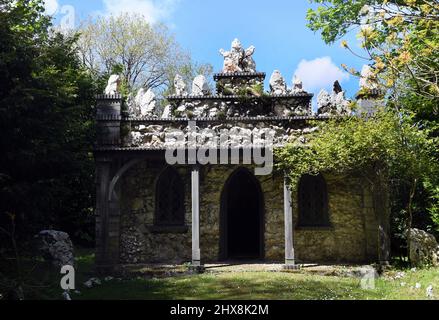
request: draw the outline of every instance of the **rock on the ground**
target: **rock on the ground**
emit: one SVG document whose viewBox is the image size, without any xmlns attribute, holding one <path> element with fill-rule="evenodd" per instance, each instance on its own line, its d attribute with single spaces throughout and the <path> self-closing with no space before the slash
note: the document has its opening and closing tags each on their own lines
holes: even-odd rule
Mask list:
<svg viewBox="0 0 439 320">
<path fill-rule="evenodd" d="M 64 300 L 68 300 L 68 301 L 72 300 L 69 293 L 70 292 L 64 291 L 62 295 Z"/>
<path fill-rule="evenodd" d="M 93 288 L 94 286 L 98 286 L 102 284 L 100 279 L 96 278 L 90 278 L 90 279 L 85 282 L 84 281 L 84 286 L 87 288 Z"/>
<path fill-rule="evenodd" d="M 431 285 L 427 287 L 426 291 L 426 295 L 428 298 L 432 298 L 434 297 L 433 286 Z"/>
<path fill-rule="evenodd" d="M 52 230 L 44 230 L 35 236 L 36 241 L 38 250 L 42 256 L 45 260 L 50 262 L 56 267 L 61 267 L 67 265 L 74 266 L 74 250 L 73 245 L 68 234 L 64 232 Z"/>
<path fill-rule="evenodd" d="M 439 246 L 434 236 L 422 230 L 413 228 L 410 232 L 410 260 L 412 264 L 419 267 L 431 265 L 434 266 L 439 266 Z"/>
</svg>

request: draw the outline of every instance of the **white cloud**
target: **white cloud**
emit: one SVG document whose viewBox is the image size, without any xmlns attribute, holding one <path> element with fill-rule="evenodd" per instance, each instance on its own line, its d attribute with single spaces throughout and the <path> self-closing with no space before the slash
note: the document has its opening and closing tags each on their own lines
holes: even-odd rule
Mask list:
<svg viewBox="0 0 439 320">
<path fill-rule="evenodd" d="M 332 88 L 333 83 L 337 80 L 341 83 L 345 81 L 349 80 L 349 74 L 345 72 L 334 64 L 330 57 L 322 57 L 311 60 L 303 60 L 299 63 L 298 67 L 295 72 L 295 75 L 299 77 L 303 82 L 304 88 L 309 91 L 313 92 L 325 88 L 327 89 Z"/>
<path fill-rule="evenodd" d="M 58 10 L 59 6 L 58 1 L 56 0 L 45 0 L 44 2 L 45 12 L 46 14 L 51 16 L 56 14 Z"/>
<path fill-rule="evenodd" d="M 118 15 L 122 13 L 134 13 L 143 15 L 149 23 L 155 23 L 164 19 L 169 18 L 175 9 L 179 1 L 180 0 L 103 0 L 104 8 L 104 15 Z"/>
</svg>

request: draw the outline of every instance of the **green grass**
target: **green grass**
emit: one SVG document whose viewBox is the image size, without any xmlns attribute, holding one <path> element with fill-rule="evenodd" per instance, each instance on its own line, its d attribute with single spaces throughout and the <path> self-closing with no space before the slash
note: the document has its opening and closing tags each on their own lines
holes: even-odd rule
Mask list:
<svg viewBox="0 0 439 320">
<path fill-rule="evenodd" d="M 426 289 L 429 284 L 439 289 L 439 268 L 408 273 L 403 280 L 395 280 L 384 278 L 376 281 L 376 290 L 363 290 L 360 285 L 360 279 L 329 276 L 321 276 L 298 273 L 270 273 L 266 272 L 244 273 L 229 273 L 194 275 L 161 279 L 140 279 L 124 281 L 113 280 L 95 288 L 81 290 L 82 294 L 74 298 L 81 299 L 175 299 L 193 300 L 204 299 L 233 299 L 240 300 L 251 299 L 282 300 L 313 300 L 392 299 L 427 299 Z M 421 283 L 421 289 L 409 288 L 417 283 Z M 400 282 L 407 282 L 406 287 L 401 287 Z"/>
<path fill-rule="evenodd" d="M 360 279 L 335 276 L 327 276 L 311 274 L 304 270 L 297 272 L 249 272 L 209 273 L 198 275 L 186 275 L 155 279 L 140 277 L 129 280 L 121 280 L 115 279 L 105 282 L 101 276 L 102 285 L 89 289 L 82 284 L 93 276 L 94 255 L 88 251 L 77 253 L 77 262 L 76 285 L 81 294 L 71 293 L 72 298 L 76 300 L 106 300 L 110 299 L 133 300 L 175 299 L 191 300 L 218 299 L 244 300 L 248 299 L 269 300 L 311 300 L 394 299 L 427 299 L 426 288 L 433 284 L 435 297 L 439 297 L 439 268 L 435 268 L 415 271 L 404 270 L 405 276 L 401 279 L 395 279 L 396 273 L 402 270 L 391 270 L 375 282 L 375 290 L 365 290 L 361 288 Z M 41 271 L 37 270 L 31 275 L 35 282 L 27 287 L 27 299 L 61 299 L 62 290 L 59 286 L 61 275 L 54 273 L 49 277 L 45 275 L 43 280 Z M 422 284 L 420 289 L 414 289 L 416 283 Z M 403 281 L 406 286 L 400 286 Z"/>
</svg>

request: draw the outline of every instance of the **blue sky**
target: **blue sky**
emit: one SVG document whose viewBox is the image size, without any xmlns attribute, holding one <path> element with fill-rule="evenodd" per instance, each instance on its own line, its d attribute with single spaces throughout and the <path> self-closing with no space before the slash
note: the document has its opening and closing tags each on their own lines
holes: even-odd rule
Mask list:
<svg viewBox="0 0 439 320">
<path fill-rule="evenodd" d="M 320 35 L 309 30 L 306 26 L 306 12 L 311 6 L 308 0 L 272 0 L 268 1 L 254 0 L 127 0 L 46 0 L 47 10 L 59 21 L 69 7 L 74 9 L 76 23 L 90 15 L 103 14 L 117 14 L 123 11 L 141 13 L 150 23 L 163 22 L 171 28 L 181 46 L 190 52 L 196 61 L 213 65 L 216 72 L 221 70 L 223 61 L 218 52 L 219 48 L 229 49 L 231 41 L 237 36 L 245 46 L 255 45 L 256 49 L 255 58 L 258 70 L 267 73 L 267 80 L 275 69 L 280 70 L 290 86 L 293 76 L 296 72 L 303 80 L 305 88 L 316 95 L 322 88 L 331 89 L 333 82 L 338 79 L 346 90 L 348 98 L 354 96 L 358 89 L 358 79 L 345 73 L 341 69 L 342 62 L 359 70 L 364 62 L 357 58 L 341 47 L 339 42 L 329 47 L 322 41 Z M 355 34 L 346 38 L 350 43 L 354 42 Z"/>
</svg>

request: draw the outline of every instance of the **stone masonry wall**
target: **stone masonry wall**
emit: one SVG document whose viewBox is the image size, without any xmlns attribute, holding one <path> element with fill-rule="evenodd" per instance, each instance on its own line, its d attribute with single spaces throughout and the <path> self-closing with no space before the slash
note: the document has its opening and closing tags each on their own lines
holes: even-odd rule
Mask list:
<svg viewBox="0 0 439 320">
<path fill-rule="evenodd" d="M 297 260 L 301 262 L 374 262 L 377 258 L 377 224 L 375 214 L 371 206 L 370 192 L 358 178 L 339 178 L 326 176 L 329 200 L 329 211 L 332 227 L 324 229 L 297 229 L 298 216 L 297 205 L 297 196 L 293 195 L 293 212 L 295 226 L 294 243 Z M 185 204 L 187 229 L 178 233 L 156 233 L 153 229 L 155 198 L 155 184 L 160 172 L 166 167 L 164 163 L 145 161 L 128 171 L 122 181 L 120 261 L 124 264 L 129 264 L 159 262 L 164 263 L 182 263 L 191 261 L 191 219 L 190 168 L 182 166 L 178 170 L 185 184 Z M 220 245 L 220 219 L 221 195 L 225 182 L 238 166 L 217 165 L 202 168 L 200 178 L 200 239 L 201 257 L 203 262 L 211 262 L 218 261 Z M 267 261 L 283 262 L 284 256 L 283 176 L 276 174 L 257 177 L 264 195 L 265 217 L 265 257 Z"/>
</svg>

